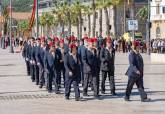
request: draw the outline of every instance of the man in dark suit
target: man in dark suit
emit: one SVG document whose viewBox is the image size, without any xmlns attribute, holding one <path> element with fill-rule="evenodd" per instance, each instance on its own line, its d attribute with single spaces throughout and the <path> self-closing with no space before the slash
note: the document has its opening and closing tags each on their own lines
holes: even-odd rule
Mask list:
<svg viewBox="0 0 165 114">
<path fill-rule="evenodd" d="M 31 73 L 31 79 L 33 83 L 35 80 L 35 53 L 34 49 L 35 51 L 34 44 L 35 40 L 33 37 L 31 40 L 31 44 L 28 49 L 30 54 L 29 53 L 30 67 L 30 73 L 31 71 L 30 75 Z"/>
<path fill-rule="evenodd" d="M 99 78 L 100 70 L 100 64 L 99 49 L 96 47 L 98 46 L 97 43 L 98 42 L 97 38 L 93 38 L 92 41 L 93 39 L 93 46 L 92 51 L 94 55 L 93 57 L 94 61 L 93 59 L 92 72 L 92 77 L 93 87 L 94 93 L 94 97 L 97 98 L 99 97 L 99 86 L 100 76 Z"/>
<path fill-rule="evenodd" d="M 66 76 L 65 79 L 66 79 L 65 84 L 65 97 L 68 101 L 69 99 L 69 98 L 71 90 L 71 85 L 73 82 L 73 85 L 75 93 L 75 100 L 78 101 L 80 100 L 80 92 L 78 82 L 79 84 L 80 78 L 80 63 L 77 52 L 77 48 L 75 44 L 71 44 L 71 52 L 67 54 L 66 55 L 64 59 L 64 65 L 66 70 L 65 75 Z"/>
<path fill-rule="evenodd" d="M 101 90 L 102 94 L 105 94 L 105 82 L 108 74 L 108 76 L 110 84 L 110 88 L 111 92 L 112 95 L 116 95 L 115 90 L 115 84 L 114 73 L 115 67 L 114 69 L 114 64 L 115 52 L 111 44 L 111 40 L 112 39 L 108 38 L 106 40 L 106 47 L 102 48 L 100 54 L 101 65 L 102 77 Z"/>
<path fill-rule="evenodd" d="M 83 64 L 82 59 L 83 51 L 85 50 L 84 41 L 82 39 L 80 42 L 80 46 L 78 48 L 78 55 L 80 59 L 80 64 L 81 78 L 81 82 L 83 86 L 84 77 Z"/>
<path fill-rule="evenodd" d="M 30 53 L 29 52 L 30 40 L 26 40 L 28 41 L 25 41 L 23 46 L 24 46 L 22 51 L 22 55 L 25 60 L 26 65 L 27 75 L 30 76 L 30 64 L 29 55 Z"/>
<path fill-rule="evenodd" d="M 54 82 L 55 88 L 55 92 L 57 92 L 58 88 L 58 84 L 56 82 L 56 78 L 55 63 L 56 58 L 55 55 L 55 47 L 53 43 L 51 42 L 50 41 L 49 47 L 50 47 L 49 51 L 46 51 L 46 56 L 44 57 L 44 61 L 45 71 L 47 74 L 47 88 L 49 93 L 52 92 L 52 82 Z"/>
<path fill-rule="evenodd" d="M 83 90 L 83 94 L 84 96 L 88 96 L 87 91 L 88 93 L 88 88 L 90 80 L 92 83 L 92 70 L 94 58 L 94 53 L 92 51 L 92 39 L 88 39 L 88 47 L 83 50 L 82 55 L 83 68 L 84 72 L 84 77 Z"/>
<path fill-rule="evenodd" d="M 41 41 L 41 46 L 39 43 L 40 46 L 37 48 L 36 53 L 36 60 L 39 70 L 39 86 L 40 84 L 39 88 L 42 88 L 44 84 L 44 80 L 45 82 L 44 77 L 44 58 L 46 50 L 45 40 L 42 38 Z"/>
<path fill-rule="evenodd" d="M 38 39 L 36 39 L 35 47 L 34 47 L 35 61 L 35 79 L 36 85 L 39 85 L 39 71 L 40 73 L 39 68 L 39 64 L 37 64 L 38 54 L 40 50 L 41 42 L 39 37 Z"/>
<path fill-rule="evenodd" d="M 151 100 L 148 98 L 147 99 L 147 95 L 145 91 L 144 92 L 143 79 L 143 74 L 144 66 L 143 59 L 139 52 L 140 48 L 139 46 L 135 46 L 134 48 L 135 49 L 131 51 L 129 55 L 129 66 L 127 71 L 126 74 L 128 77 L 128 81 L 126 91 L 125 100 L 128 101 L 130 100 L 130 95 L 134 84 L 136 83 L 138 89 L 140 93 L 141 99 L 142 102 L 146 102 Z"/>
</svg>

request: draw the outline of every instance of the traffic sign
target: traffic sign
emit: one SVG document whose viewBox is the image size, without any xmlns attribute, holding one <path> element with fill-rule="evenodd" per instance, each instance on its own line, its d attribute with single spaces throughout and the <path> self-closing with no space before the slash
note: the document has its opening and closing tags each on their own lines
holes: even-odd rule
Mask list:
<svg viewBox="0 0 165 114">
<path fill-rule="evenodd" d="M 128 20 L 128 30 L 130 31 L 134 30 L 138 30 L 138 20 Z"/>
</svg>

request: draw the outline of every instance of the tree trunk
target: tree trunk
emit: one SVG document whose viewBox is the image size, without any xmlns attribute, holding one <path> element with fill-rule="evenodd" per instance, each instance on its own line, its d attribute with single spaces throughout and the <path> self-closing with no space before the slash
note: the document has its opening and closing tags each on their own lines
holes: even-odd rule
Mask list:
<svg viewBox="0 0 165 114">
<path fill-rule="evenodd" d="M 68 17 L 69 25 L 68 32 L 70 36 L 71 34 L 71 21 L 70 12 L 68 12 Z"/>
<path fill-rule="evenodd" d="M 116 5 L 113 6 L 113 13 L 114 11 L 113 15 L 114 14 L 113 18 L 114 22 L 114 35 L 116 38 L 117 34 L 117 25 L 116 21 L 117 11 Z M 125 30 L 125 29 L 124 28 L 124 30 Z"/>
<path fill-rule="evenodd" d="M 80 32 L 79 33 L 79 39 L 82 39 L 82 15 L 80 10 L 79 19 L 79 28 Z"/>
<path fill-rule="evenodd" d="M 88 15 L 88 35 L 90 38 L 91 30 L 91 18 L 89 13 Z"/>
<path fill-rule="evenodd" d="M 95 37 L 95 33 L 96 23 L 96 11 L 95 0 L 92 0 L 92 4 L 93 12 L 93 20 L 92 33 L 92 37 Z"/>
<path fill-rule="evenodd" d="M 4 34 L 6 37 L 7 33 L 7 22 L 5 22 L 4 25 Z"/>
<path fill-rule="evenodd" d="M 62 28 L 62 33 L 64 33 L 65 29 L 63 21 L 61 24 Z"/>
<path fill-rule="evenodd" d="M 102 9 L 99 10 L 99 16 L 100 14 L 99 19 L 99 35 L 102 36 Z"/>
<path fill-rule="evenodd" d="M 109 21 L 109 17 L 107 8 L 104 8 L 105 17 L 106 23 L 106 35 L 109 36 L 110 36 Z"/>
<path fill-rule="evenodd" d="M 79 19 L 77 17 L 77 37 L 79 40 L 79 27 L 80 29 L 79 24 Z"/>
<path fill-rule="evenodd" d="M 40 26 L 41 28 L 41 36 L 43 36 L 43 31 L 42 33 L 43 27 L 44 26 Z"/>
</svg>

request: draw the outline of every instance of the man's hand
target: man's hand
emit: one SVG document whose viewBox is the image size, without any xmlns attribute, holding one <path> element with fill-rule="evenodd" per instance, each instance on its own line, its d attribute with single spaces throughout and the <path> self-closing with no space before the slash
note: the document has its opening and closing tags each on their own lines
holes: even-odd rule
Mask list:
<svg viewBox="0 0 165 114">
<path fill-rule="evenodd" d="M 140 75 L 140 71 L 135 72 Z"/>
<path fill-rule="evenodd" d="M 71 76 L 74 74 L 70 71 L 69 74 Z"/>
<path fill-rule="evenodd" d="M 38 61 L 37 65 L 39 66 L 40 64 Z"/>
</svg>

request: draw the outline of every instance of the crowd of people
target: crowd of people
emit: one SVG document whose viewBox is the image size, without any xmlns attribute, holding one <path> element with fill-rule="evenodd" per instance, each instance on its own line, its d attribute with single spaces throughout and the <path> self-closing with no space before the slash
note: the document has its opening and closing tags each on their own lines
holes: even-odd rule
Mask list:
<svg viewBox="0 0 165 114">
<path fill-rule="evenodd" d="M 22 56 L 25 60 L 27 71 L 27 75 L 31 77 L 32 82 L 35 82 L 36 85 L 39 85 L 39 88 L 43 88 L 44 85 L 49 93 L 51 93 L 54 91 L 57 95 L 61 92 L 60 88 L 64 87 L 65 91 L 65 96 L 66 100 L 69 100 L 72 84 L 75 92 L 75 100 L 77 101 L 81 100 L 80 96 L 80 92 L 79 85 L 82 84 L 83 90 L 83 96 L 88 97 L 88 88 L 90 87 L 93 92 L 93 96 L 96 98 L 100 98 L 100 94 L 106 94 L 105 82 L 108 76 L 111 95 L 116 96 L 115 79 L 114 75 L 115 69 L 115 53 L 118 48 L 117 42 L 108 37 L 103 40 L 96 38 L 89 38 L 85 35 L 83 39 L 79 40 L 78 41 L 76 37 L 72 36 L 64 38 L 59 38 L 55 36 L 51 38 L 42 37 L 37 39 L 33 38 L 26 39 L 23 44 Z M 128 82 L 126 90 L 125 98 L 126 102 L 130 100 L 130 94 L 135 82 L 139 90 L 142 102 L 149 101 L 143 87 L 143 61 L 142 57 L 139 52 L 141 46 L 134 46 L 134 51 L 130 48 L 130 53 L 129 57 L 130 65 L 126 73 L 128 76 Z M 62 87 L 62 82 L 64 83 Z"/>
<path fill-rule="evenodd" d="M 3 49 L 6 49 L 9 45 L 10 47 L 10 39 L 7 35 L 6 37 L 0 37 L 0 44 Z M 23 45 L 23 38 L 21 37 L 19 38 L 17 37 L 12 39 L 12 43 L 14 47 L 18 47 Z"/>
<path fill-rule="evenodd" d="M 165 39 L 153 39 L 152 41 L 151 39 L 151 44 L 152 52 L 157 53 L 165 53 Z"/>
</svg>

